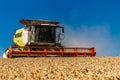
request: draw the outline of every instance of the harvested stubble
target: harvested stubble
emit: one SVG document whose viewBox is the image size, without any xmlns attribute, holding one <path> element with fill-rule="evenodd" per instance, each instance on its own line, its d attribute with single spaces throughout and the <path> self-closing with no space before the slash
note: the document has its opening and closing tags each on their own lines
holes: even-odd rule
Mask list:
<svg viewBox="0 0 120 80">
<path fill-rule="evenodd" d="M 0 58 L 0 80 L 120 80 L 120 57 L 41 57 L 43 58 L 39 57 L 41 58 L 20 58 L 4 59 Z"/>
</svg>

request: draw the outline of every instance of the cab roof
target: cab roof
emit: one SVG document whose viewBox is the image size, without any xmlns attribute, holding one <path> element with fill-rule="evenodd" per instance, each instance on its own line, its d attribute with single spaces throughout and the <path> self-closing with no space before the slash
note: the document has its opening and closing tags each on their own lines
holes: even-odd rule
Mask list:
<svg viewBox="0 0 120 80">
<path fill-rule="evenodd" d="M 59 24 L 59 22 L 52 21 L 46 20 L 26 20 L 22 19 L 24 20 L 20 20 L 20 23 L 26 26 L 29 25 L 51 25 L 58 26 Z"/>
</svg>

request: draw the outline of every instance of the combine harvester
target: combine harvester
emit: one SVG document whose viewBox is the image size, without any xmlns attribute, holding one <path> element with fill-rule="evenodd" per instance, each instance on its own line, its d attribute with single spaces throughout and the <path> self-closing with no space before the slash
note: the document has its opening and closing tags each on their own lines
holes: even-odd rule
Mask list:
<svg viewBox="0 0 120 80">
<path fill-rule="evenodd" d="M 66 56 L 91 56 L 91 57 L 96 55 L 96 50 L 93 48 L 87 48 L 71 47 L 64 47 L 61 43 L 62 38 L 64 33 L 64 27 L 60 26 L 59 23 L 59 22 L 50 21 L 40 20 L 22 20 L 19 22 L 25 26 L 25 28 L 20 29 L 16 30 L 16 31 L 13 37 L 14 46 L 11 46 L 7 49 L 3 55 L 4 58 L 8 58 L 23 57 L 38 57 L 43 56 L 41 57 L 52 56 L 61 56 L 59 57 Z"/>
</svg>

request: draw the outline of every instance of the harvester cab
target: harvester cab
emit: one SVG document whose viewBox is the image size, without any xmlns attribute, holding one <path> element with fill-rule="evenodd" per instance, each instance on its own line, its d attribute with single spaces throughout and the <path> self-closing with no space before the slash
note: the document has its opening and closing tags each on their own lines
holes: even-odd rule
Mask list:
<svg viewBox="0 0 120 80">
<path fill-rule="evenodd" d="M 56 22 L 47 21 L 39 20 L 21 20 L 20 23 L 22 23 L 25 27 L 25 28 L 17 30 L 15 33 L 13 40 L 13 43 L 14 41 L 15 45 L 22 46 L 33 46 L 31 45 L 36 46 L 38 45 L 43 46 L 55 46 L 59 45 L 60 47 L 62 38 L 61 36 L 63 35 L 64 31 L 64 27 L 57 25 L 60 23 Z"/>
<path fill-rule="evenodd" d="M 95 56 L 96 52 L 94 48 L 86 48 L 70 47 L 64 47 L 61 43 L 61 41 L 64 37 L 64 27 L 60 26 L 59 23 L 59 22 L 52 21 L 40 20 L 20 20 L 20 23 L 24 25 L 26 27 L 16 30 L 16 31 L 13 37 L 13 41 L 14 45 L 9 47 L 5 52 L 3 55 L 4 58 L 21 57 L 36 57 L 43 56 L 41 57 L 50 56 L 77 56 L 82 55 Z"/>
</svg>

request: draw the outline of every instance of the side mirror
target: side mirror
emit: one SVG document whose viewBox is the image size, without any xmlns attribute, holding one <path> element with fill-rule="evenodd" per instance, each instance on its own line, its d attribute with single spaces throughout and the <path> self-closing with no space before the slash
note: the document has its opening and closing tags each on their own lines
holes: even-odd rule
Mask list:
<svg viewBox="0 0 120 80">
<path fill-rule="evenodd" d="M 64 33 L 64 28 L 62 26 L 62 33 Z"/>
</svg>

